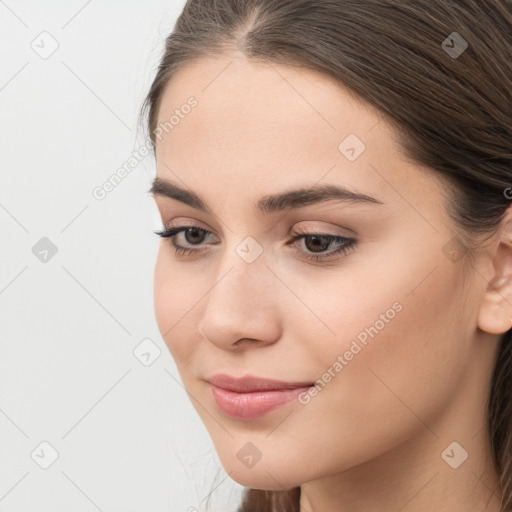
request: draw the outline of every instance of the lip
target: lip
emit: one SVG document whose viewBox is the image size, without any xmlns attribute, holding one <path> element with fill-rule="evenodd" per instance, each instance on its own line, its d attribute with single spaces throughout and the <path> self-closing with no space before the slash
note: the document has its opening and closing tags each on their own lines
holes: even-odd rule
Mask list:
<svg viewBox="0 0 512 512">
<path fill-rule="evenodd" d="M 209 383 L 214 400 L 221 411 L 230 418 L 246 421 L 256 419 L 296 399 L 298 395 L 310 388 L 314 384 L 307 382 L 286 382 L 251 376 L 236 378 L 223 374 L 217 374 L 205 380 Z"/>
<path fill-rule="evenodd" d="M 204 380 L 217 387 L 241 393 L 248 392 L 278 390 L 295 389 L 304 387 L 308 387 L 314 384 L 313 382 L 304 381 L 298 382 L 291 382 L 281 381 L 249 375 L 237 378 L 226 374 L 216 374 Z"/>
</svg>

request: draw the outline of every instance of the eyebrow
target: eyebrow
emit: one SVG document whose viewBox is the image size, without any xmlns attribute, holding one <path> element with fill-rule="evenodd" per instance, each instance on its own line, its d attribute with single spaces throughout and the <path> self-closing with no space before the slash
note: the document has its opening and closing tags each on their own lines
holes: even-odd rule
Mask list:
<svg viewBox="0 0 512 512">
<path fill-rule="evenodd" d="M 267 214 L 306 206 L 334 200 L 356 203 L 384 204 L 379 200 L 365 194 L 359 193 L 340 186 L 329 184 L 323 184 L 291 190 L 276 194 L 266 195 L 259 199 L 256 204 L 257 209 Z M 205 213 L 213 215 L 212 211 L 204 200 L 198 195 L 192 191 L 180 187 L 175 183 L 156 177 L 153 181 L 151 188 L 148 192 L 154 196 L 171 198 L 184 203 Z"/>
</svg>

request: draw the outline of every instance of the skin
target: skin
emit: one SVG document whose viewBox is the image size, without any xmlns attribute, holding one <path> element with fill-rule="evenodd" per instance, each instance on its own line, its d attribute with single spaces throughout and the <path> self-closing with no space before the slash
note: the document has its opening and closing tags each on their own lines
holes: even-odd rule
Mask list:
<svg viewBox="0 0 512 512">
<path fill-rule="evenodd" d="M 251 61 L 238 52 L 228 56 L 202 59 L 181 69 L 168 84 L 158 113 L 162 123 L 192 95 L 199 104 L 156 144 L 157 176 L 200 194 L 215 213 L 211 216 L 174 199 L 154 195 L 164 226 L 198 226 L 213 233 L 186 239 L 183 232 L 177 236 L 176 243 L 198 249 L 197 254 L 177 256 L 169 238 L 161 241 L 154 276 L 154 298 L 157 323 L 197 412 L 208 430 L 224 468 L 236 482 L 248 487 L 279 490 L 301 485 L 301 510 L 320 512 L 410 512 L 499 511 L 499 490 L 487 436 L 486 399 L 499 340 L 511 325 L 512 221 L 489 240 L 471 267 L 465 257 L 453 262 L 442 250 L 456 232 L 444 206 L 446 185 L 440 175 L 402 156 L 396 133 L 381 114 L 324 75 L 302 69 Z M 307 405 L 294 401 L 254 421 L 231 420 L 217 408 L 204 377 L 220 372 L 239 377 L 248 374 L 286 381 L 317 381 L 366 327 L 373 325 L 396 302 L 403 307 Z M 279 213 L 259 213 L 254 204 L 262 196 L 316 183 L 341 184 L 378 199 L 384 204 L 343 203 L 336 200 Z M 355 249 L 317 263 L 305 257 L 315 253 L 315 244 L 303 239 L 286 247 L 297 227 L 358 239 Z M 352 132 L 367 146 L 352 163 L 337 149 L 341 141 Z M 248 235 L 256 239 L 264 252 L 250 265 L 235 250 Z M 455 440 L 469 455 L 457 469 L 451 468 L 441 455 Z M 236 453 L 249 441 L 263 454 L 251 468 L 241 462 Z M 339 245 L 320 248 L 327 254 Z"/>
</svg>

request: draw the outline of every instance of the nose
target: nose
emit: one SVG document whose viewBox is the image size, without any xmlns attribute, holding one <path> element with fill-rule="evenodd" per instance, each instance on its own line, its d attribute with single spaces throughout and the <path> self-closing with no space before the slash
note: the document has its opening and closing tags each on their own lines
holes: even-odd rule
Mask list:
<svg viewBox="0 0 512 512">
<path fill-rule="evenodd" d="M 244 261 L 235 253 L 226 266 L 222 265 L 223 270 L 218 272 L 213 287 L 205 298 L 206 304 L 203 315 L 199 323 L 198 329 L 202 336 L 217 347 L 226 350 L 239 350 L 243 347 L 259 347 L 274 343 L 278 340 L 281 335 L 279 312 L 279 294 L 276 290 L 280 282 L 267 267 L 262 257 L 250 264 Z"/>
</svg>

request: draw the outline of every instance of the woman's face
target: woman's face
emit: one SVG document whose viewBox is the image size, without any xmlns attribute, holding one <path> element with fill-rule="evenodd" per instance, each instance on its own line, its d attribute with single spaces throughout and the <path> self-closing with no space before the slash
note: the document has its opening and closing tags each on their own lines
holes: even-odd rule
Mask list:
<svg viewBox="0 0 512 512">
<path fill-rule="evenodd" d="M 199 61 L 179 71 L 167 87 L 160 107 L 157 134 L 157 177 L 201 198 L 205 210 L 182 195 L 168 198 L 161 187 L 154 194 L 164 227 L 199 228 L 176 234 L 175 243 L 195 252 L 177 255 L 171 239 L 163 237 L 156 262 L 154 294 L 157 323 L 195 408 L 210 434 L 225 470 L 243 486 L 271 489 L 287 488 L 347 470 L 394 452 L 401 471 L 424 464 L 444 473 L 453 471 L 440 455 L 455 440 L 468 451 L 471 438 L 484 426 L 483 408 L 495 345 L 482 343 L 477 324 L 479 301 L 488 283 L 472 273 L 463 280 L 461 252 L 445 209 L 443 183 L 437 174 L 404 159 L 390 125 L 373 109 L 321 74 L 273 64 L 255 64 L 239 56 Z M 236 377 L 253 376 L 287 382 L 318 384 L 266 414 L 249 405 L 231 414 L 218 406 L 207 379 L 219 373 Z M 298 201 L 267 200 L 271 196 L 331 185 L 368 197 L 305 195 Z M 285 395 L 267 391 L 266 397 Z M 339 238 L 314 237 L 315 233 Z"/>
</svg>

